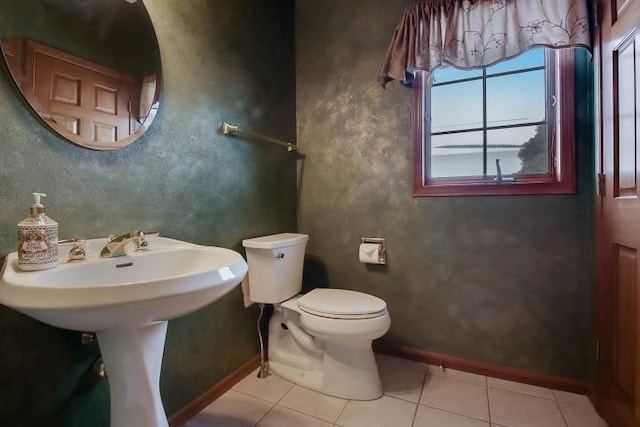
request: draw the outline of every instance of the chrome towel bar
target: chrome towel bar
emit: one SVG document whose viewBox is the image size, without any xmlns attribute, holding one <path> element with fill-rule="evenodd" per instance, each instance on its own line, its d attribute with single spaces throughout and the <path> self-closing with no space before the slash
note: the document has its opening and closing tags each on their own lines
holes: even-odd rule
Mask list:
<svg viewBox="0 0 640 427">
<path fill-rule="evenodd" d="M 293 144 L 289 143 L 273 138 L 256 133 L 246 131 L 242 130 L 236 125 L 232 125 L 226 122 L 224 122 L 221 128 L 222 134 L 226 135 L 233 134 L 244 135 L 253 138 L 258 139 L 286 147 L 288 152 L 297 151 L 297 146 Z"/>
</svg>

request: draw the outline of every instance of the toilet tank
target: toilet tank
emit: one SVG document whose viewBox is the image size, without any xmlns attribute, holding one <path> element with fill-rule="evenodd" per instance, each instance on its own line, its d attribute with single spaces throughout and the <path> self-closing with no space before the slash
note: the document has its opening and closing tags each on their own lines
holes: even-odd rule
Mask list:
<svg viewBox="0 0 640 427">
<path fill-rule="evenodd" d="M 246 239 L 242 243 L 246 250 L 247 261 L 249 269 L 249 292 L 251 301 L 259 303 L 279 303 L 284 301 L 300 292 L 302 285 L 303 264 L 308 235 L 291 233 L 278 234 Z"/>
</svg>

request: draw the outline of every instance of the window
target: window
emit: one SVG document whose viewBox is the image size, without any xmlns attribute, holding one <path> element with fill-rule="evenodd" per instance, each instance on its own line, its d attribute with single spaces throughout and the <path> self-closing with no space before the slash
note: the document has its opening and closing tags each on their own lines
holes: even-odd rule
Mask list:
<svg viewBox="0 0 640 427">
<path fill-rule="evenodd" d="M 571 49 L 555 50 L 541 47 L 529 50 L 518 56 L 481 69 L 461 70 L 447 66 L 436 69 L 429 80 L 423 72 L 418 73 L 414 96 L 413 115 L 415 163 L 414 194 L 419 196 L 570 193 L 575 192 L 573 76 L 573 56 Z"/>
</svg>

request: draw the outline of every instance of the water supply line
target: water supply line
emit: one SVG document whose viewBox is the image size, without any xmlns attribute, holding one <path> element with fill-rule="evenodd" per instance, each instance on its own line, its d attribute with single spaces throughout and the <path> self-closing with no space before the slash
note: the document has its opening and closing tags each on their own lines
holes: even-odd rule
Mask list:
<svg viewBox="0 0 640 427">
<path fill-rule="evenodd" d="M 265 352 L 264 341 L 263 339 L 261 325 L 264 312 L 265 303 L 259 304 L 260 312 L 257 322 L 257 327 L 260 345 L 260 368 L 257 377 L 263 379 L 270 375 L 269 370 L 268 362 L 265 358 Z"/>
</svg>

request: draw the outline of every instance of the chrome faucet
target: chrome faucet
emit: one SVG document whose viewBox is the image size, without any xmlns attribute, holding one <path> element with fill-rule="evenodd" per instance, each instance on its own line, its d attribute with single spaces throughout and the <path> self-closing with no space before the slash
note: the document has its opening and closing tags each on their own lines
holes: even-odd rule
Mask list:
<svg viewBox="0 0 640 427">
<path fill-rule="evenodd" d="M 136 247 L 135 251 L 144 251 L 148 250 L 148 243 L 145 237 L 152 236 L 158 236 L 159 232 L 150 231 L 148 232 L 135 231 L 115 237 L 111 237 L 109 242 L 103 247 L 100 253 L 100 257 L 117 257 L 126 255 L 126 249 L 130 243 L 134 243 Z"/>
</svg>

